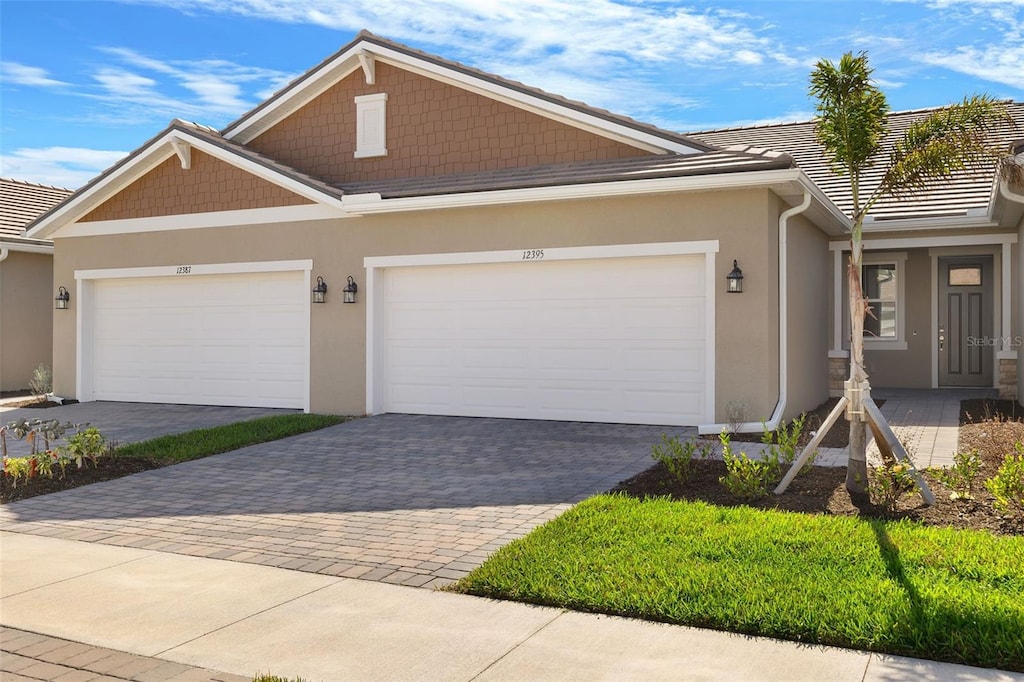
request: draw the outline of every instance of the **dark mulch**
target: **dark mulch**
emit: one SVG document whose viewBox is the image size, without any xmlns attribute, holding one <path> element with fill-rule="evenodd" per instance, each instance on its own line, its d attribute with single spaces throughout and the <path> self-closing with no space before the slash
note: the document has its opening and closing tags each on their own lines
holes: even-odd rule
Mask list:
<svg viewBox="0 0 1024 682">
<path fill-rule="evenodd" d="M 635 497 L 666 496 L 681 500 L 699 500 L 722 506 L 747 506 L 796 512 L 885 519 L 910 519 L 929 525 L 980 530 L 1006 535 L 1024 535 L 1024 514 L 1000 514 L 992 508 L 992 496 L 984 489 L 982 482 L 996 473 L 1006 454 L 1013 452 L 1013 443 L 1024 440 L 1024 409 L 1011 401 L 964 401 L 960 443 L 961 452 L 976 447 L 983 463 L 974 487 L 973 499 L 953 500 L 948 489 L 930 472 L 925 472 L 926 479 L 937 498 L 934 506 L 926 507 L 917 492 L 904 497 L 894 513 L 874 504 L 852 501 L 845 487 L 845 468 L 815 467 L 797 477 L 784 494 L 749 503 L 729 493 L 718 480 L 726 473 L 725 464 L 718 460 L 696 461 L 693 478 L 684 484 L 674 479 L 660 463 L 619 485 L 615 489 Z M 824 418 L 830 408 L 828 403 L 815 410 L 813 419 Z M 840 421 L 834 431 L 846 426 L 846 421 Z M 846 441 L 832 446 L 845 447 Z"/>
<path fill-rule="evenodd" d="M 41 477 L 19 480 L 16 487 L 12 486 L 10 478 L 6 476 L 0 476 L 0 503 L 4 503 L 73 488 L 97 482 L 110 480 L 164 466 L 161 462 L 144 458 L 130 457 L 107 457 L 99 459 L 95 466 L 88 464 L 79 469 L 72 466 L 67 468 L 63 479 L 58 472 L 52 479 Z"/>
</svg>

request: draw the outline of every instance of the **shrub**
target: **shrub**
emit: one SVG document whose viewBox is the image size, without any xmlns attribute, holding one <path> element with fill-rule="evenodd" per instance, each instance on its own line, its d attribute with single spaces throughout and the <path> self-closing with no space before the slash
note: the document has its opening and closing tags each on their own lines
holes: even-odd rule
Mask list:
<svg viewBox="0 0 1024 682">
<path fill-rule="evenodd" d="M 697 447 L 695 443 L 689 440 L 682 442 L 675 436 L 670 438 L 663 433 L 661 442 L 652 446 L 651 451 L 652 458 L 661 463 L 674 478 L 683 483 L 687 482 L 691 478 L 693 467 L 693 460 Z"/>
<path fill-rule="evenodd" d="M 34 395 L 41 396 L 48 394 L 52 392 L 52 374 L 50 369 L 44 364 L 39 364 L 35 369 L 28 385 Z"/>
<path fill-rule="evenodd" d="M 973 449 L 967 452 L 959 452 L 954 454 L 954 463 L 952 467 L 940 471 L 937 476 L 942 483 L 952 490 L 951 499 L 971 499 L 972 497 L 974 483 L 981 467 L 981 460 L 977 450 Z"/>
<path fill-rule="evenodd" d="M 869 485 L 869 495 L 876 503 L 884 507 L 890 512 L 895 511 L 901 498 L 915 488 L 915 482 L 909 465 L 902 463 L 893 463 L 874 468 L 874 475 Z"/>
<path fill-rule="evenodd" d="M 106 439 L 96 427 L 90 427 L 79 431 L 67 439 L 67 443 L 62 449 L 76 464 L 78 468 L 82 468 L 84 461 L 87 460 L 94 465 L 99 457 L 104 454 Z"/>
<path fill-rule="evenodd" d="M 718 480 L 730 493 L 748 501 L 764 498 L 768 495 L 770 486 L 777 480 L 780 469 L 777 452 L 773 456 L 769 453 L 764 461 L 750 459 L 745 452 L 733 453 L 728 433 L 724 429 L 720 437 L 723 448 L 723 460 L 728 472 Z"/>
<path fill-rule="evenodd" d="M 1018 441 L 1014 446 L 1017 454 L 1008 454 L 1005 458 L 1003 463 L 994 477 L 985 481 L 985 487 L 995 498 L 994 506 L 997 510 L 1004 511 L 1016 510 L 1024 513 L 1024 443 Z"/>
</svg>

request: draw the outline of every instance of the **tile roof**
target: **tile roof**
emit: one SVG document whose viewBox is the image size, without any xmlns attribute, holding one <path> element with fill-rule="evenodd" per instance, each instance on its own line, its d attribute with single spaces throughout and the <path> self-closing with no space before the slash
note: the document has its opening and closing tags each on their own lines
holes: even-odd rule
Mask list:
<svg viewBox="0 0 1024 682">
<path fill-rule="evenodd" d="M 699 140 L 680 133 L 663 129 L 656 126 L 558 95 L 512 80 L 387 39 L 364 29 L 349 43 L 314 67 L 290 82 L 256 107 L 226 126 L 221 132 L 228 136 L 234 135 L 233 130 L 263 110 L 281 97 L 296 88 L 318 71 L 361 42 L 371 43 L 495 85 L 585 114 L 611 122 L 679 144 L 690 146 L 697 151 L 708 151 L 712 148 Z"/>
<path fill-rule="evenodd" d="M 36 218 L 58 204 L 73 193 L 72 190 L 31 183 L 14 179 L 0 178 L 0 238 L 12 238 L 23 237 L 24 228 Z"/>
<path fill-rule="evenodd" d="M 727 145 L 742 144 L 763 146 L 790 154 L 802 170 L 848 215 L 852 210 L 852 199 L 848 179 L 832 172 L 815 135 L 813 121 L 695 132 L 688 134 L 711 145 Z M 965 215 L 969 211 L 987 211 L 992 196 L 993 176 L 992 171 L 965 171 L 933 183 L 924 190 L 905 197 L 885 197 L 876 204 L 870 215 L 877 220 Z M 889 117 L 889 132 L 879 156 L 884 158 L 895 141 L 911 124 L 924 118 L 940 107 L 892 113 Z M 998 143 L 1009 145 L 1024 138 L 1024 102 L 1007 102 L 1008 111 L 1016 124 L 1016 129 L 1004 125 L 998 132 Z M 862 194 L 866 194 L 878 186 L 883 168 L 881 162 L 865 176 Z"/>
<path fill-rule="evenodd" d="M 385 199 L 394 198 L 581 184 L 784 169 L 794 167 L 793 159 L 787 155 L 762 149 L 740 146 L 698 154 L 676 155 L 654 155 L 633 158 L 582 162 L 545 166 L 502 169 L 462 174 L 355 183 L 342 183 L 345 194 L 378 193 Z"/>
</svg>

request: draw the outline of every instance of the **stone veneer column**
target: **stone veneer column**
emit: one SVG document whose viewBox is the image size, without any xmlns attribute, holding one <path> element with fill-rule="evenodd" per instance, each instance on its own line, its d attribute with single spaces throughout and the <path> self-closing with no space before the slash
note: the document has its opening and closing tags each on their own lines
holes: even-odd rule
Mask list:
<svg viewBox="0 0 1024 682">
<path fill-rule="evenodd" d="M 829 395 L 835 397 L 842 396 L 844 392 L 844 383 L 849 377 L 849 364 L 848 357 L 837 357 L 830 354 L 829 361 Z"/>
<path fill-rule="evenodd" d="M 1017 360 L 1013 358 L 1000 358 L 998 361 L 999 383 L 999 399 L 1013 399 L 1017 398 Z"/>
</svg>

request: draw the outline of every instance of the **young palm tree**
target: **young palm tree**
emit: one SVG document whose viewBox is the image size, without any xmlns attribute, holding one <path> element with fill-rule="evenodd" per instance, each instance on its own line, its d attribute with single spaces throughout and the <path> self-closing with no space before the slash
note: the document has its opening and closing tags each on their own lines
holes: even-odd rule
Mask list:
<svg viewBox="0 0 1024 682">
<path fill-rule="evenodd" d="M 931 181 L 965 169 L 996 169 L 1011 183 L 1020 182 L 1023 168 L 1014 161 L 1013 151 L 992 146 L 996 128 L 1014 124 L 1004 104 L 986 96 L 975 96 L 939 110 L 908 128 L 885 158 L 880 152 L 887 132 L 888 105 L 884 94 L 872 81 L 866 53 L 845 53 L 837 64 L 825 59 L 818 62 L 810 78 L 810 95 L 817 100 L 816 134 L 835 173 L 849 178 L 852 197 L 851 254 L 847 273 L 851 335 L 850 378 L 852 387 L 867 386 L 863 354 L 864 320 L 871 312 L 861 287 L 862 230 L 865 217 L 877 201 L 887 195 L 904 195 L 923 188 Z M 857 415 L 851 415 L 847 487 L 853 495 L 866 495 L 867 475 L 866 448 L 866 424 Z M 886 163 L 881 181 L 876 187 L 865 187 L 864 173 L 880 161 Z M 854 405 L 860 404 L 852 395 L 847 395 Z"/>
</svg>

